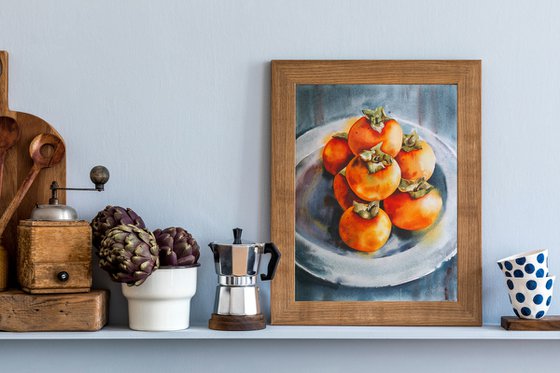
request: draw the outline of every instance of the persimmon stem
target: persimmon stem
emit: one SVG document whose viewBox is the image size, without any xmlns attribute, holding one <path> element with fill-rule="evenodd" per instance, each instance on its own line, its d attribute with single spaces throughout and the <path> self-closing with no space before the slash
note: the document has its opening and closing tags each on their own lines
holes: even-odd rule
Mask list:
<svg viewBox="0 0 560 373">
<path fill-rule="evenodd" d="M 348 139 L 348 134 L 345 132 L 338 132 L 336 133 L 335 133 L 331 136 L 334 138 Z"/>
<path fill-rule="evenodd" d="M 424 177 L 423 177 L 415 181 L 411 180 L 401 179 L 398 189 L 401 192 L 405 193 L 405 192 L 409 194 L 411 198 L 416 199 L 420 198 L 424 196 L 430 192 L 435 187 L 426 181 Z"/>
<path fill-rule="evenodd" d="M 419 137 L 415 130 L 413 130 L 410 134 L 406 135 L 408 134 L 403 135 L 402 148 L 400 148 L 406 152 L 409 152 L 413 150 L 418 150 L 422 149 L 422 148 L 419 142 Z"/>
<path fill-rule="evenodd" d="M 377 172 L 387 167 L 392 164 L 393 158 L 389 155 L 385 153 L 381 150 L 382 142 L 380 142 L 369 150 L 366 150 L 360 153 L 361 160 L 365 162 L 369 173 L 372 174 Z"/>
<path fill-rule="evenodd" d="M 379 133 L 382 131 L 385 126 L 384 122 L 390 118 L 386 114 L 383 107 L 379 106 L 373 110 L 369 109 L 363 109 L 362 112 L 367 119 L 370 123 L 371 128 Z"/>
<path fill-rule="evenodd" d="M 379 212 L 379 201 L 373 201 L 369 203 L 360 203 L 353 200 L 353 211 L 357 214 L 362 218 L 368 220 L 375 218 Z"/>
</svg>

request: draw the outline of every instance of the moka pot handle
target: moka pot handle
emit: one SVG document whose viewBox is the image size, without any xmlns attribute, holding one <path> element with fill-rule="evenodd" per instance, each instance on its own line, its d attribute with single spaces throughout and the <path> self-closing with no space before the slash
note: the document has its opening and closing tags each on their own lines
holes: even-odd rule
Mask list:
<svg viewBox="0 0 560 373">
<path fill-rule="evenodd" d="M 261 281 L 269 281 L 273 279 L 275 275 L 276 271 L 281 255 L 280 251 L 274 243 L 270 242 L 265 244 L 264 249 L 264 254 L 270 253 L 271 257 L 268 263 L 267 274 L 261 274 Z"/>
</svg>

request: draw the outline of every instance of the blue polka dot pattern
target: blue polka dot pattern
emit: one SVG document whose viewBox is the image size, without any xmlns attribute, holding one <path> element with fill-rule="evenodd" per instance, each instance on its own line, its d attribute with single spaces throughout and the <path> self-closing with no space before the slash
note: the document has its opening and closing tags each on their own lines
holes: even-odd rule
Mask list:
<svg viewBox="0 0 560 373">
<path fill-rule="evenodd" d="M 527 280 L 526 286 L 529 290 L 533 290 L 536 289 L 537 285 L 537 282 L 533 280 L 529 280 L 528 282 Z"/>
<path fill-rule="evenodd" d="M 540 294 L 538 294 L 533 297 L 533 302 L 538 305 L 540 305 L 543 301 L 543 296 Z"/>
<path fill-rule="evenodd" d="M 555 278 L 554 276 L 549 277 L 548 264 L 549 259 L 546 250 L 540 250 L 517 255 L 517 256 L 499 260 L 495 262 L 506 278 L 506 284 L 508 291 L 508 298 L 516 316 L 522 319 L 540 319 L 545 318 L 551 304 Z"/>
</svg>

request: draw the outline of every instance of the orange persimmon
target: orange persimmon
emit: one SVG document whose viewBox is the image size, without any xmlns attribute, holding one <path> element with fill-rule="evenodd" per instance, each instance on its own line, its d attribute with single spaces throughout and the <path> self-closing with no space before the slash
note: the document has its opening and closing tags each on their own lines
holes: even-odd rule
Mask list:
<svg viewBox="0 0 560 373">
<path fill-rule="evenodd" d="M 354 201 L 365 202 L 357 196 L 355 194 L 350 188 L 346 179 L 345 168 L 336 174 L 333 180 L 333 189 L 334 195 L 337 201 L 343 210 L 345 210 L 352 206 Z"/>
<path fill-rule="evenodd" d="M 392 226 L 389 218 L 385 212 L 379 208 L 379 202 L 375 201 L 368 204 L 355 203 L 345 211 L 341 217 L 339 224 L 339 234 L 344 243 L 353 249 L 365 252 L 373 252 L 379 250 L 387 241 L 390 235 Z"/>
<path fill-rule="evenodd" d="M 423 177 L 427 180 L 431 177 L 434 171 L 436 162 L 436 158 L 432 148 L 426 141 L 420 140 L 414 130 L 411 134 L 403 136 L 403 141 L 401 150 L 395 158 L 401 169 L 402 178 L 410 180 L 416 180 Z"/>
<path fill-rule="evenodd" d="M 391 156 L 381 151 L 382 142 L 371 149 L 363 152 L 352 159 L 346 168 L 346 178 L 349 185 L 353 192 L 360 198 L 366 201 L 374 201 L 383 200 L 392 194 L 397 188 L 401 179 L 401 172 L 399 166 Z"/>
<path fill-rule="evenodd" d="M 348 133 L 348 144 L 350 148 L 355 155 L 359 155 L 362 151 L 370 149 L 374 146 L 382 142 L 383 144 L 381 150 L 393 157 L 397 155 L 401 148 L 403 132 L 401 126 L 397 121 L 386 116 L 383 107 L 379 107 L 374 110 L 363 109 L 364 116 L 359 119 L 353 124 Z"/>
<path fill-rule="evenodd" d="M 322 154 L 323 164 L 325 168 L 330 174 L 335 175 L 343 169 L 352 158 L 353 154 L 348 144 L 346 133 L 335 133 L 324 147 Z"/>
<path fill-rule="evenodd" d="M 384 200 L 384 208 L 394 225 L 402 229 L 414 231 L 424 229 L 432 225 L 437 219 L 441 211 L 443 203 L 440 192 L 422 178 L 419 181 L 413 182 L 403 179 L 399 188 L 393 195 Z"/>
</svg>

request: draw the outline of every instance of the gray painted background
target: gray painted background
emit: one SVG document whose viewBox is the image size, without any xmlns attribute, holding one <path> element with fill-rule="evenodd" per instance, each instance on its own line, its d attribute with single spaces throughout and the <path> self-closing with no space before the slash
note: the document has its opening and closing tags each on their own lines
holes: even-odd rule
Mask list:
<svg viewBox="0 0 560 373">
<path fill-rule="evenodd" d="M 559 182 L 556 146 L 560 135 L 558 109 L 560 105 L 559 2 L 554 0 L 529 1 L 365 0 L 344 0 L 140 1 L 1 0 L 0 5 L 0 48 L 10 51 L 10 103 L 12 110 L 32 112 L 53 124 L 66 139 L 68 154 L 68 185 L 89 185 L 88 168 L 101 162 L 111 169 L 112 178 L 104 193 L 70 193 L 69 201 L 87 220 L 107 204 L 116 203 L 135 208 L 152 228 L 183 224 L 192 231 L 202 244 L 229 236 L 231 227 L 242 226 L 247 239 L 265 240 L 269 237 L 270 59 L 483 59 L 483 152 L 483 282 L 485 322 L 496 323 L 501 315 L 510 313 L 504 286 L 494 260 L 519 251 L 542 247 L 550 248 L 551 273 L 560 274 L 560 256 L 557 229 L 560 200 L 553 188 Z M 162 364 L 167 371 L 256 371 L 274 367 L 269 371 L 364 371 L 378 370 L 455 371 L 523 371 L 534 365 L 551 369 L 559 362 L 557 342 L 467 342 L 269 341 L 77 342 L 0 342 L 1 372 L 118 371 L 126 368 L 150 371 Z M 203 252 L 198 292 L 193 302 L 193 322 L 203 324 L 211 313 L 214 281 L 210 252 Z M 94 283 L 114 289 L 111 318 L 114 323 L 126 323 L 124 303 L 117 287 L 96 272 Z M 560 300 L 554 299 L 551 313 L 560 313 Z M 511 356 L 528 356 L 512 363 Z"/>
</svg>

